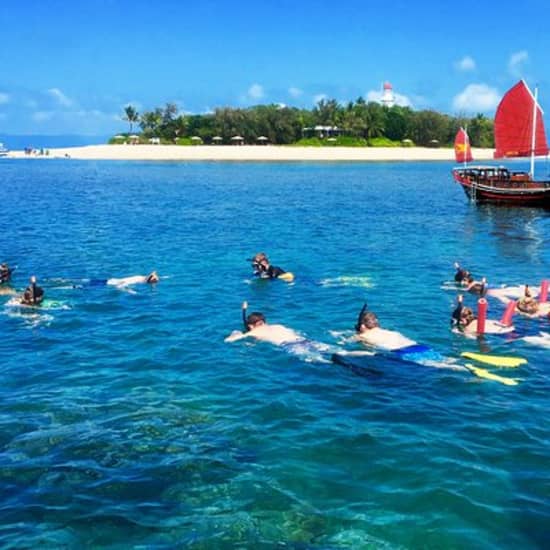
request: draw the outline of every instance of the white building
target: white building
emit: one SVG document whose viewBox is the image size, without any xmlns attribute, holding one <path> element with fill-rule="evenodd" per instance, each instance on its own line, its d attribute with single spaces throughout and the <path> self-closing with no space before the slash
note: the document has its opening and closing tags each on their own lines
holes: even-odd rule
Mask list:
<svg viewBox="0 0 550 550">
<path fill-rule="evenodd" d="M 382 104 L 388 107 L 392 107 L 395 103 L 395 97 L 393 91 L 392 85 L 386 81 L 383 85 L 383 89 L 382 96 L 380 100 Z"/>
</svg>

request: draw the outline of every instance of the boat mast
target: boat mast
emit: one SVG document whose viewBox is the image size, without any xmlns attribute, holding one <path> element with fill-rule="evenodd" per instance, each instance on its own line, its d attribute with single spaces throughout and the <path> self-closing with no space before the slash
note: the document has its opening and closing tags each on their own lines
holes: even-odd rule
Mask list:
<svg viewBox="0 0 550 550">
<path fill-rule="evenodd" d="M 535 160 L 535 156 L 536 136 L 537 110 L 538 86 L 535 86 L 534 100 L 533 113 L 532 138 L 531 143 L 531 154 L 530 175 L 533 180 L 535 176 L 534 172 Z"/>
</svg>

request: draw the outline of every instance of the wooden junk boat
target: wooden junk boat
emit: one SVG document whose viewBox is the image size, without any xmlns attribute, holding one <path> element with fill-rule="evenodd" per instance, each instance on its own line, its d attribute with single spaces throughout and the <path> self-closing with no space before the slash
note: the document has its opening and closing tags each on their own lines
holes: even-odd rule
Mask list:
<svg viewBox="0 0 550 550">
<path fill-rule="evenodd" d="M 462 187 L 469 198 L 474 202 L 478 202 L 550 208 L 550 181 L 534 180 L 534 166 L 535 156 L 548 156 L 549 149 L 547 143 L 541 109 L 537 101 L 537 91 L 534 96 L 523 79 L 504 95 L 497 109 L 495 120 L 495 158 L 531 157 L 530 171 L 513 171 L 501 166 L 480 166 L 466 164 L 473 160 L 469 141 L 466 131 L 461 128 L 456 135 L 455 144 L 455 156 L 457 161 L 464 165 L 453 169 L 453 177 Z"/>
</svg>

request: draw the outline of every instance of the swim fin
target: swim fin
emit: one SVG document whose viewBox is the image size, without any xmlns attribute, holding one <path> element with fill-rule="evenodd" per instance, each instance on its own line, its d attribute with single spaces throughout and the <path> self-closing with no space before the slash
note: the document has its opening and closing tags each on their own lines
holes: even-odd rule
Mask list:
<svg viewBox="0 0 550 550">
<path fill-rule="evenodd" d="M 478 377 L 499 382 L 506 385 L 513 386 L 518 385 L 518 381 L 514 379 L 501 376 L 492 373 L 487 370 L 482 368 L 476 367 L 470 364 L 464 364 L 467 369 Z"/>
<path fill-rule="evenodd" d="M 519 365 L 526 364 L 527 360 L 523 358 L 517 357 L 512 357 L 483 354 L 479 353 L 468 352 L 460 353 L 462 357 L 473 360 L 480 363 L 491 365 L 499 367 L 518 367 Z"/>
</svg>

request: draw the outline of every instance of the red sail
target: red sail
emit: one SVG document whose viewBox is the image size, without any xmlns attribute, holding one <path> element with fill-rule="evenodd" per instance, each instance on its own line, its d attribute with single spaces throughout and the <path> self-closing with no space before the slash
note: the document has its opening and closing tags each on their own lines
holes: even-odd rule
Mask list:
<svg viewBox="0 0 550 550">
<path fill-rule="evenodd" d="M 464 129 L 460 128 L 457 133 L 455 139 L 454 145 L 455 155 L 456 161 L 460 163 L 471 162 L 473 159 L 468 135 Z"/>
<path fill-rule="evenodd" d="M 535 99 L 525 82 L 521 80 L 504 95 L 497 109 L 495 120 L 495 158 L 512 157 L 526 157 L 531 155 L 532 149 L 533 115 Z M 536 112 L 535 155 L 547 155 L 549 151 L 545 134 L 542 109 L 537 105 Z"/>
</svg>

